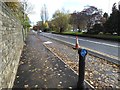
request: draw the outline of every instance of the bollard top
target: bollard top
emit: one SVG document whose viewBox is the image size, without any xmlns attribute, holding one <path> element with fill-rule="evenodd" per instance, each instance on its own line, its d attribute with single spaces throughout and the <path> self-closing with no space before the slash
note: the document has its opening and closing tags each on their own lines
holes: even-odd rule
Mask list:
<svg viewBox="0 0 120 90">
<path fill-rule="evenodd" d="M 85 49 L 79 49 L 78 52 L 78 54 L 82 56 L 83 57 L 85 57 L 87 54 L 87 50 Z"/>
</svg>

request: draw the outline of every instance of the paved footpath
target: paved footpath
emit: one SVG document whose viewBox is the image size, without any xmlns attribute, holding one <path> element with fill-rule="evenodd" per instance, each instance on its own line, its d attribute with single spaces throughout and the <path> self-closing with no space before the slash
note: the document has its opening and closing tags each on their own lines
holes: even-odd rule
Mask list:
<svg viewBox="0 0 120 90">
<path fill-rule="evenodd" d="M 18 70 L 14 84 L 13 90 L 17 88 L 32 88 L 45 89 L 49 88 L 62 89 L 60 88 L 68 89 L 72 89 L 77 87 L 77 84 L 78 76 L 66 65 L 53 54 L 47 49 L 44 47 L 43 42 L 40 38 L 38 39 L 35 35 L 31 33 L 28 37 L 26 41 L 26 45 L 24 47 L 19 64 L 19 66 Z"/>
</svg>

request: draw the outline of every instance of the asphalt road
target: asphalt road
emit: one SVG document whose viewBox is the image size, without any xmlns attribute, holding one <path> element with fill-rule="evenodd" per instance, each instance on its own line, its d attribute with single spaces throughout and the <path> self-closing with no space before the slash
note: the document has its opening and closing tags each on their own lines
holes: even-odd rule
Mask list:
<svg viewBox="0 0 120 90">
<path fill-rule="evenodd" d="M 92 50 L 94 50 L 104 54 L 109 55 L 113 57 L 118 58 L 119 54 L 118 52 L 120 51 L 120 45 L 119 47 L 120 43 L 119 42 L 115 42 L 104 40 L 89 38 L 84 37 L 80 37 L 78 38 L 79 42 L 79 45 L 83 47 L 88 48 Z M 72 44 L 75 44 L 76 40 L 76 37 L 74 36 L 60 35 L 50 33 L 46 33 L 42 32 L 43 33 L 39 33 L 41 34 L 51 38 L 54 38 L 65 41 L 66 42 L 68 42 Z"/>
</svg>

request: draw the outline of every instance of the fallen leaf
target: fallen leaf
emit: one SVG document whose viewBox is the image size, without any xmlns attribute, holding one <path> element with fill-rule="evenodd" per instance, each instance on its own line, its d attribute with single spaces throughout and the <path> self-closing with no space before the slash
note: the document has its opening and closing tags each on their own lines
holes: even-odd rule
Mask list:
<svg viewBox="0 0 120 90">
<path fill-rule="evenodd" d="M 25 88 L 28 88 L 30 86 L 28 85 L 24 85 Z"/>
<path fill-rule="evenodd" d="M 35 88 L 39 87 L 37 86 L 39 85 L 35 85 Z"/>
</svg>

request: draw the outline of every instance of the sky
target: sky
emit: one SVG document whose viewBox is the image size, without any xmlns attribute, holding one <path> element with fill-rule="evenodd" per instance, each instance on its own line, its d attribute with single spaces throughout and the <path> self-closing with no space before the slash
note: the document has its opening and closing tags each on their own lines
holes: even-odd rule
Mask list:
<svg viewBox="0 0 120 90">
<path fill-rule="evenodd" d="M 84 7 L 88 5 L 97 7 L 98 9 L 102 9 L 103 13 L 106 12 L 110 14 L 111 12 L 112 5 L 113 5 L 116 1 L 117 5 L 120 0 L 28 0 L 28 2 L 32 4 L 33 8 L 33 9 L 32 13 L 28 15 L 30 19 L 32 25 L 35 25 L 37 21 L 41 21 L 40 14 L 41 9 L 44 5 L 45 4 L 47 8 L 49 16 L 49 19 L 51 19 L 53 14 L 54 14 L 55 11 L 59 9 L 60 11 L 63 7 L 65 10 L 69 10 L 70 13 L 74 12 L 75 10 L 80 12 L 81 11 L 85 8 Z"/>
</svg>

